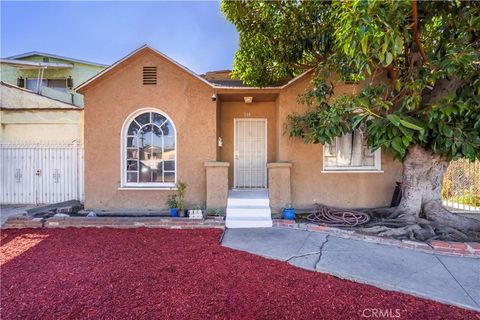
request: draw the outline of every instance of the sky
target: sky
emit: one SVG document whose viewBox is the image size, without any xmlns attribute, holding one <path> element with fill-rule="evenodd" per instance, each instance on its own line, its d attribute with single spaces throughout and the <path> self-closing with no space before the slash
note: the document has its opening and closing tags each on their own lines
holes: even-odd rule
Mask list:
<svg viewBox="0 0 480 320">
<path fill-rule="evenodd" d="M 169 2 L 165 1 L 133 2 L 75 2 L 71 1 L 53 2 L 11 2 L 1 0 L 0 5 L 1 13 L 0 54 L 2 58 L 31 51 L 38 51 L 110 65 L 144 44 L 150 45 L 198 74 L 213 70 L 231 69 L 234 55 L 238 44 L 238 36 L 234 26 L 222 16 L 219 1 L 181 1 Z"/>
</svg>

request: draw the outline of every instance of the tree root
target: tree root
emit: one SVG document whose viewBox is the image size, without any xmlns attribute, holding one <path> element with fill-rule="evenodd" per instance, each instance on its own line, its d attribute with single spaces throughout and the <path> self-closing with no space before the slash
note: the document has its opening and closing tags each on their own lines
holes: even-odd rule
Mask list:
<svg viewBox="0 0 480 320">
<path fill-rule="evenodd" d="M 356 229 L 361 232 L 382 237 L 387 237 L 401 240 L 406 239 L 424 241 L 435 240 L 456 241 L 460 241 L 464 242 L 469 241 L 480 242 L 480 221 L 473 219 L 460 216 L 452 213 L 442 206 L 433 205 L 428 203 L 424 206 L 423 217 L 417 215 L 412 223 L 412 219 L 405 219 L 406 214 L 400 211 L 398 207 L 390 208 L 383 208 L 371 209 L 367 211 L 372 217 L 372 220 L 361 228 Z"/>
</svg>

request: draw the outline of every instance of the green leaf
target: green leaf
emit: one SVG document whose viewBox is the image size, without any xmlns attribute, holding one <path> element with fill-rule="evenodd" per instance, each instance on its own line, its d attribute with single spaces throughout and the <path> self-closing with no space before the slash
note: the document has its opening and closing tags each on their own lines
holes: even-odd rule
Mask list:
<svg viewBox="0 0 480 320">
<path fill-rule="evenodd" d="M 348 55 L 350 46 L 350 43 L 349 42 L 345 42 L 345 44 L 343 46 L 343 50 L 346 55 Z"/>
<path fill-rule="evenodd" d="M 419 131 L 424 131 L 424 128 L 417 124 L 410 122 L 412 121 L 408 121 L 401 119 L 400 118 L 400 123 L 404 126 L 411 129 Z"/>
<path fill-rule="evenodd" d="M 369 103 L 368 99 L 364 97 L 359 97 L 361 98 L 356 99 L 358 104 L 363 107 L 367 108 L 369 107 Z"/>
<path fill-rule="evenodd" d="M 405 146 L 404 146 L 401 138 L 399 137 L 395 137 L 392 141 L 391 146 L 392 144 L 392 148 L 396 151 L 403 157 L 403 156 L 405 153 Z"/>
<path fill-rule="evenodd" d="M 366 35 L 362 38 L 361 42 L 362 50 L 362 52 L 365 54 L 367 54 L 368 44 L 368 37 Z"/>
<path fill-rule="evenodd" d="M 387 66 L 391 64 L 393 60 L 393 56 L 391 52 L 387 52 L 386 55 L 385 61 L 385 65 Z"/>
<path fill-rule="evenodd" d="M 403 40 L 400 36 L 396 36 L 398 37 L 395 40 L 395 49 L 397 53 L 397 54 L 401 54 L 403 50 Z"/>
<path fill-rule="evenodd" d="M 352 129 L 356 129 L 359 124 L 368 116 L 366 115 L 362 115 L 357 117 L 356 117 L 353 123 L 352 128 Z"/>
<path fill-rule="evenodd" d="M 387 114 L 387 119 L 393 124 L 398 127 L 400 125 L 401 121 L 400 117 L 398 115 L 394 114 L 389 114 L 388 116 Z"/>
<path fill-rule="evenodd" d="M 395 89 L 398 93 L 401 89 L 402 87 L 402 84 L 400 80 L 396 80 L 395 85 Z"/>
</svg>

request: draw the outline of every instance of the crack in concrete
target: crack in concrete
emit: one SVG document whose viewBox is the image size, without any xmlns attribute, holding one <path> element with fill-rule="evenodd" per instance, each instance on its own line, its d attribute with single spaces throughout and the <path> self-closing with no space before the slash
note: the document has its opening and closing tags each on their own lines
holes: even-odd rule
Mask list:
<svg viewBox="0 0 480 320">
<path fill-rule="evenodd" d="M 320 249 L 319 256 L 317 260 L 314 265 L 314 269 L 316 272 L 317 268 L 318 264 L 319 264 L 322 257 L 323 251 L 324 246 L 328 243 L 330 235 L 331 234 L 327 234 L 325 239 L 326 240 L 322 242 L 319 249 Z"/>
<path fill-rule="evenodd" d="M 302 254 L 296 254 L 291 256 L 287 259 L 284 261 L 289 262 L 293 259 L 307 256 L 319 254 L 321 257 L 323 247 L 326 242 L 328 242 L 328 236 L 330 235 L 326 235 L 325 241 L 323 241 L 319 248 L 319 251 L 310 252 Z M 302 244 L 302 245 L 297 252 L 300 252 L 303 248 L 305 244 L 310 236 L 311 233 L 309 233 Z"/>
<path fill-rule="evenodd" d="M 316 252 L 311 252 L 299 255 L 294 255 L 290 257 L 286 260 L 286 262 L 290 262 L 291 259 L 303 257 L 312 255 L 319 254 L 322 252 L 320 251 L 314 251 Z"/>
<path fill-rule="evenodd" d="M 473 301 L 475 305 L 480 306 L 479 304 L 467 291 L 456 278 L 450 271 L 447 267 L 439 257 L 435 255 L 435 257 L 446 270 L 456 282 L 462 289 L 469 298 Z"/>
</svg>

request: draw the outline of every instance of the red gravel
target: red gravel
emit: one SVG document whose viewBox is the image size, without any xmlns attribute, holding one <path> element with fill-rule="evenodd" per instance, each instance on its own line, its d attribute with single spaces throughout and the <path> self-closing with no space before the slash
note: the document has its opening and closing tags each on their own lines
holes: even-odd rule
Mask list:
<svg viewBox="0 0 480 320">
<path fill-rule="evenodd" d="M 284 263 L 221 247 L 218 243 L 221 230 L 112 229 L 7 230 L 2 231 L 0 252 L 1 276 L 1 319 L 63 319 L 67 318 L 118 319 L 342 319 L 375 318 L 372 312 L 390 312 L 391 317 L 401 319 L 480 319 L 477 313 L 395 292 L 384 291 L 371 286 L 338 279 L 332 276 L 302 270 Z"/>
</svg>

